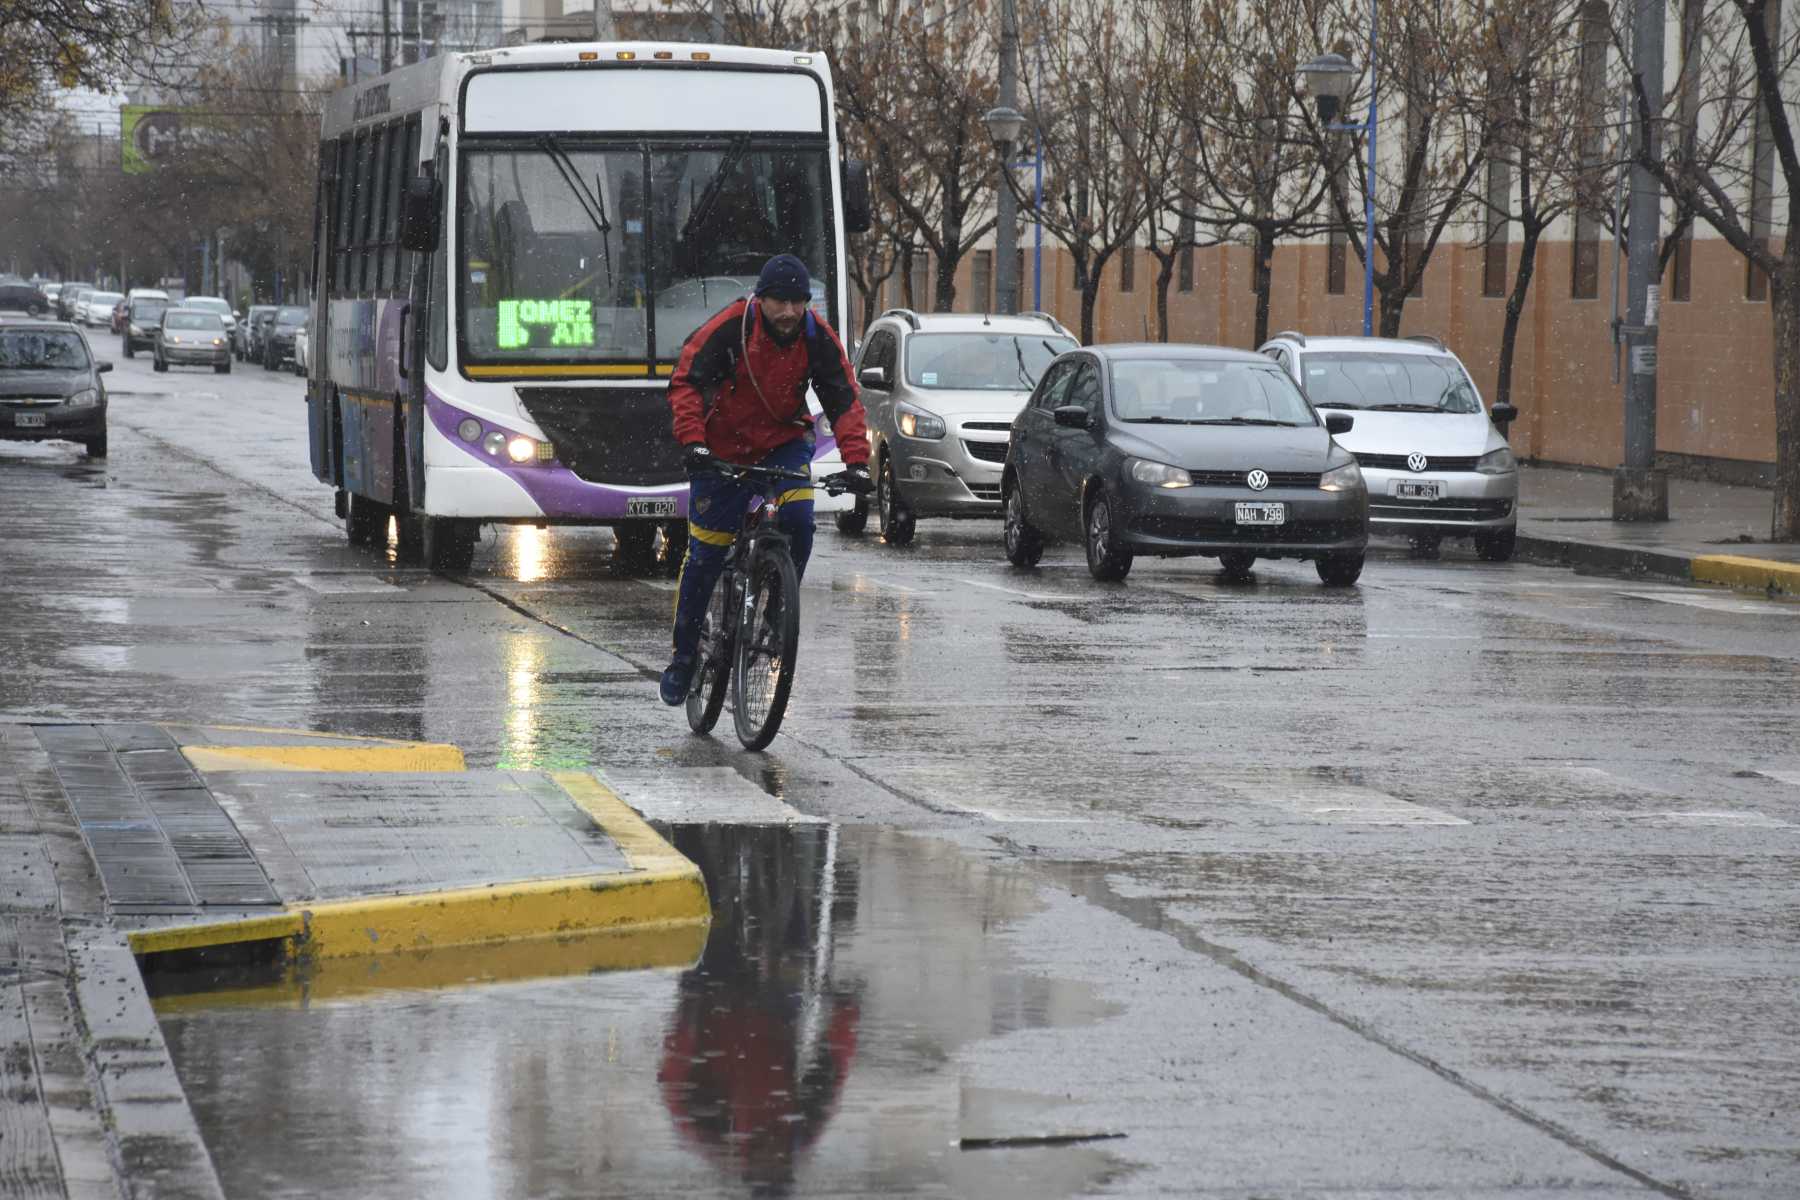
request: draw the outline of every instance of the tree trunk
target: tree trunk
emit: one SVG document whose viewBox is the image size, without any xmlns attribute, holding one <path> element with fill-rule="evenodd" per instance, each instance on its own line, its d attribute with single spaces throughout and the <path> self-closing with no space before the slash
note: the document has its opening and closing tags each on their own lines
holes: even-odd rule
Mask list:
<svg viewBox="0 0 1800 1200">
<path fill-rule="evenodd" d="M 1776 470 L 1771 538 L 1777 541 L 1800 541 L 1800 239 L 1790 230 L 1779 277 L 1772 276 L 1769 281 L 1774 341 L 1774 392 L 1776 447 Z"/>
<path fill-rule="evenodd" d="M 1082 345 L 1092 345 L 1094 340 L 1095 313 L 1099 288 L 1099 270 L 1089 272 L 1081 287 L 1081 295 L 1080 340 Z"/>
<path fill-rule="evenodd" d="M 947 251 L 938 257 L 934 290 L 934 312 L 953 312 L 956 295 L 956 272 L 960 263 L 960 248 L 956 251 Z"/>
<path fill-rule="evenodd" d="M 1509 403 L 1517 333 L 1535 270 L 1535 257 L 1541 233 L 1534 225 L 1527 224 L 1524 230 L 1520 259 L 1512 289 L 1507 299 L 1500 351 L 1494 404 Z"/>
<path fill-rule="evenodd" d="M 1256 240 L 1253 252 L 1253 286 L 1255 298 L 1255 316 L 1254 335 L 1251 345 L 1259 348 L 1267 339 L 1271 296 L 1273 241 L 1266 229 L 1259 228 L 1256 232 Z"/>
<path fill-rule="evenodd" d="M 1378 336 L 1386 338 L 1399 338 L 1402 325 L 1405 299 L 1402 280 L 1394 278 L 1395 273 L 1390 270 L 1386 277 L 1378 277 L 1376 281 L 1376 296 L 1377 313 L 1376 332 Z"/>
<path fill-rule="evenodd" d="M 1181 251 L 1176 251 L 1165 258 L 1158 253 L 1159 269 L 1156 285 L 1156 307 L 1158 323 L 1158 340 L 1163 343 L 1170 342 L 1170 327 L 1168 311 L 1168 303 L 1169 291 L 1174 274 L 1176 258 Z"/>
</svg>

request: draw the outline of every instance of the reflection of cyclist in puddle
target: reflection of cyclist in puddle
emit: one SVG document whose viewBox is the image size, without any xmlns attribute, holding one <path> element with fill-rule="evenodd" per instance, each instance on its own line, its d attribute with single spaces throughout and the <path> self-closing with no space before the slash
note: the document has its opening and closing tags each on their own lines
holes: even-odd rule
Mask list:
<svg viewBox="0 0 1800 1200">
<path fill-rule="evenodd" d="M 840 889 L 835 830 L 827 828 L 738 828 L 707 826 L 677 831 L 675 846 L 703 868 L 712 901 L 714 922 L 702 963 L 684 974 L 658 1077 L 663 1097 L 682 1133 L 759 1195 L 786 1195 L 792 1190 L 798 1158 L 819 1137 L 833 1112 L 854 1055 L 860 1011 L 855 989 L 831 981 L 831 952 L 835 921 L 854 922 L 854 883 Z"/>
</svg>

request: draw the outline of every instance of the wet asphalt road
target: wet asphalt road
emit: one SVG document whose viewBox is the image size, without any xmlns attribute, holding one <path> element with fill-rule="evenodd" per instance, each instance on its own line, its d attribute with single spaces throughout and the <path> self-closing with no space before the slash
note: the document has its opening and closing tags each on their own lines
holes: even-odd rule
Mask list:
<svg viewBox="0 0 1800 1200">
<path fill-rule="evenodd" d="M 1224 583 L 1209 560 L 1141 561 L 1124 586 L 1093 585 L 1076 550 L 1053 551 L 1032 574 L 1005 567 L 994 526 L 925 524 L 907 552 L 823 530 L 807 583 L 800 673 L 785 730 L 766 755 L 692 735 L 655 697 L 673 581 L 617 571 L 604 531 L 490 530 L 467 577 L 445 580 L 348 547 L 306 463 L 301 383 L 257 370 L 153 375 L 143 361 L 118 363 L 110 462 L 86 464 L 75 447 L 0 445 L 1 717 L 238 722 L 454 741 L 475 766 L 596 766 L 707 870 L 718 921 L 697 968 L 371 994 L 261 995 L 165 1007 L 165 1029 L 230 1195 L 772 1195 L 1791 1196 L 1800 1192 L 1800 951 L 1800 604 L 1511 564 L 1411 562 L 1385 547 L 1354 590 L 1325 591 L 1305 564 L 1259 565 L 1253 585 Z M 980 1140 L 1097 1133 L 1126 1136 L 1072 1144 L 980 1147 Z"/>
</svg>

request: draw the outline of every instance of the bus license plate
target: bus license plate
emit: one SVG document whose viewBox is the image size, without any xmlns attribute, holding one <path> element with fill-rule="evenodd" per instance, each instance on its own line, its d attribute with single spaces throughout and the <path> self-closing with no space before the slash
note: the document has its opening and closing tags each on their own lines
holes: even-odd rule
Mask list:
<svg viewBox="0 0 1800 1200">
<path fill-rule="evenodd" d="M 1396 498 L 1435 501 L 1441 498 L 1443 485 L 1441 480 L 1401 480 L 1394 483 Z"/>
<path fill-rule="evenodd" d="M 28 413 L 16 413 L 14 419 L 15 427 L 22 428 L 39 428 L 46 427 L 46 418 L 44 414 Z"/>
<path fill-rule="evenodd" d="M 632 498 L 627 501 L 626 516 L 631 517 L 674 517 L 676 509 L 676 501 L 668 498 Z"/>
<path fill-rule="evenodd" d="M 1286 502 L 1253 503 L 1249 502 L 1237 502 L 1236 507 L 1236 523 L 1240 525 L 1277 525 L 1286 523 Z"/>
</svg>

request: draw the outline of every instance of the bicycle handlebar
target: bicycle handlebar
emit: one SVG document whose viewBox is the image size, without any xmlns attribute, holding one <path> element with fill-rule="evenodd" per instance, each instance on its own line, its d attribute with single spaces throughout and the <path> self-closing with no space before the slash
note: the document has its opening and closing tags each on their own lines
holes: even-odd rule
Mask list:
<svg viewBox="0 0 1800 1200">
<path fill-rule="evenodd" d="M 733 463 L 716 460 L 707 468 L 717 473 L 732 478 L 771 482 L 780 481 L 813 482 L 824 488 L 828 495 L 837 496 L 848 490 L 848 471 L 843 471 L 814 480 L 810 472 L 785 468 Z"/>
</svg>

